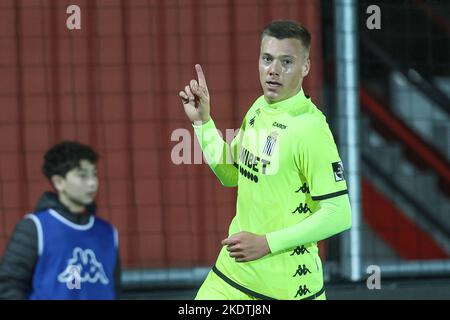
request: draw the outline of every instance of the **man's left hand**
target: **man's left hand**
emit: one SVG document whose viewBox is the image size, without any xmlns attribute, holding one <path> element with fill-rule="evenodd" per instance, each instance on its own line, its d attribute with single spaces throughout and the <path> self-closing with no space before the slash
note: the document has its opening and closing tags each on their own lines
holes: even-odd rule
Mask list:
<svg viewBox="0 0 450 320">
<path fill-rule="evenodd" d="M 223 240 L 221 243 L 223 246 L 227 246 L 227 249 L 230 253 L 230 257 L 235 258 L 235 262 L 246 262 L 258 259 L 270 253 L 270 249 L 265 235 L 258 235 L 248 232 L 243 231 L 233 235 Z"/>
</svg>

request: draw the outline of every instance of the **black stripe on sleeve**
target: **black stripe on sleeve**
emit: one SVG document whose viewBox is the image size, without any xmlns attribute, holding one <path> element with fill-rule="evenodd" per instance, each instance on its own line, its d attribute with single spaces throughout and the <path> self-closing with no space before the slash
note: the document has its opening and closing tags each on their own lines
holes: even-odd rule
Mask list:
<svg viewBox="0 0 450 320">
<path fill-rule="evenodd" d="M 346 194 L 348 194 L 348 189 L 344 190 L 328 194 L 320 196 L 312 196 L 312 200 L 316 201 L 328 199 L 340 196 Z"/>
</svg>

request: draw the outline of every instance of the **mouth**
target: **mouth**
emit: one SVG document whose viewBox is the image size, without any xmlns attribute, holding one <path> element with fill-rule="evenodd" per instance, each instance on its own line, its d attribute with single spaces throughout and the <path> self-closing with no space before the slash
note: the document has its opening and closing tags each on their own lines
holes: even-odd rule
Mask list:
<svg viewBox="0 0 450 320">
<path fill-rule="evenodd" d="M 268 88 L 272 89 L 276 89 L 281 87 L 282 85 L 281 83 L 274 81 L 266 81 L 266 83 L 268 87 Z"/>
<path fill-rule="evenodd" d="M 94 198 L 96 196 L 96 192 L 90 192 L 86 194 L 91 198 Z"/>
</svg>

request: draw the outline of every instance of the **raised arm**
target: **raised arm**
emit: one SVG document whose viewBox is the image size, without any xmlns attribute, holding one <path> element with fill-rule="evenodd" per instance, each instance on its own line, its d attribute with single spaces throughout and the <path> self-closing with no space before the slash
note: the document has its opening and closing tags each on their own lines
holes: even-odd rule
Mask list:
<svg viewBox="0 0 450 320">
<path fill-rule="evenodd" d="M 196 125 L 200 125 L 206 123 L 211 119 L 210 114 L 210 99 L 209 92 L 207 86 L 205 77 L 202 69 L 200 65 L 196 63 L 195 67 L 197 75 L 198 80 L 192 79 L 189 84 L 185 86 L 184 91 L 180 91 L 179 95 L 182 100 L 183 107 L 186 114 L 191 122 Z"/>
<path fill-rule="evenodd" d="M 190 81 L 189 85 L 185 86 L 184 90 L 179 92 L 180 97 L 186 114 L 193 126 L 203 152 L 207 160 L 209 165 L 224 186 L 232 187 L 237 185 L 238 171 L 234 164 L 232 155 L 235 148 L 232 149 L 220 136 L 210 115 L 210 97 L 204 73 L 200 65 L 195 65 L 198 81 L 194 79 Z"/>
</svg>

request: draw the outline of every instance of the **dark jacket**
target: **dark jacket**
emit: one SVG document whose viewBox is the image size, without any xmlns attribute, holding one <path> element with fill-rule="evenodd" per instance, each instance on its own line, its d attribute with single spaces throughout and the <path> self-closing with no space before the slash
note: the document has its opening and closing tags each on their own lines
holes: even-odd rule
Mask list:
<svg viewBox="0 0 450 320">
<path fill-rule="evenodd" d="M 0 264 L 0 299 L 27 299 L 32 290 L 32 280 L 35 266 L 38 259 L 38 239 L 36 225 L 31 219 L 23 218 L 16 226 Z M 75 214 L 69 211 L 64 205 L 60 203 L 56 194 L 46 191 L 38 202 L 35 212 L 51 208 L 70 221 L 76 224 L 81 225 L 87 224 L 91 215 L 95 214 L 96 208 L 95 203 L 86 208 L 87 214 Z M 121 270 L 119 253 L 118 251 L 114 275 L 116 297 L 119 298 L 121 289 Z"/>
</svg>

